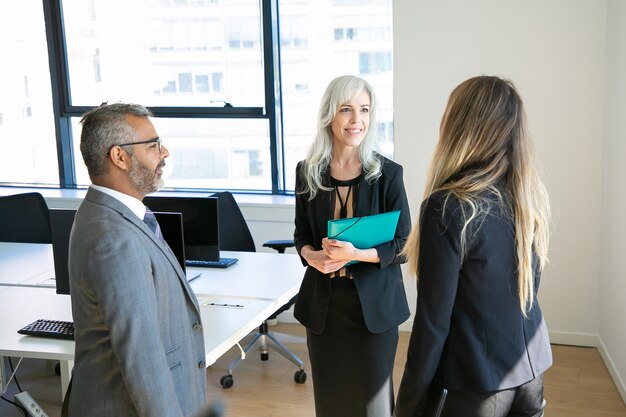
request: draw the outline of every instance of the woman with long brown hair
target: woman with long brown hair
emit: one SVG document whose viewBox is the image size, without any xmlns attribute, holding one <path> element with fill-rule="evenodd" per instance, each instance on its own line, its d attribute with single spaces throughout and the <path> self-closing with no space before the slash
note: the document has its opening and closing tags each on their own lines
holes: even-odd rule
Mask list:
<svg viewBox="0 0 626 417">
<path fill-rule="evenodd" d="M 440 416 L 470 417 L 542 416 L 545 402 L 543 395 L 543 373 L 552 363 L 548 334 L 537 298 L 540 276 L 547 259 L 549 236 L 550 210 L 547 192 L 536 170 L 521 98 L 510 81 L 491 76 L 480 76 L 463 81 L 452 93 L 441 122 L 439 140 L 434 153 L 418 224 L 414 227 L 405 247 L 409 268 L 418 278 L 418 299 L 405 370 L 399 392 L 396 410 L 397 417 L 431 416 L 437 411 L 444 388 L 448 393 Z"/>
</svg>

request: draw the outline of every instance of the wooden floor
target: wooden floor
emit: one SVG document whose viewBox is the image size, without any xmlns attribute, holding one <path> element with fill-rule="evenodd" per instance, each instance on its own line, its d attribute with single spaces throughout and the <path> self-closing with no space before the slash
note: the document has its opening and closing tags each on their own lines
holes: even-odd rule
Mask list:
<svg viewBox="0 0 626 417">
<path fill-rule="evenodd" d="M 207 390 L 210 401 L 219 402 L 225 410 L 225 417 L 314 417 L 312 383 L 310 378 L 303 384 L 296 384 L 293 379 L 297 367 L 274 351 L 270 350 L 270 360 L 265 362 L 259 359 L 258 352 L 254 352 L 233 371 L 234 385 L 229 389 L 220 388 L 220 379 L 226 372 L 228 365 L 240 353 L 236 346 L 207 370 Z M 626 407 L 612 381 L 605 366 L 596 349 L 553 345 L 554 364 L 545 377 L 545 394 L 548 404 L 545 417 L 626 417 Z M 23 389 L 28 391 L 51 417 L 60 417 L 60 378 L 54 374 L 52 362 L 40 360 L 24 360 L 18 371 L 18 379 Z M 284 344 L 303 360 L 308 371 L 309 367 L 303 328 L 296 324 L 280 324 L 270 328 Z M 394 374 L 396 390 L 402 374 L 409 334 L 401 332 Z M 0 417 L 18 417 L 23 416 L 17 409 L 4 401 L 0 401 Z M 12 400 L 16 390 L 13 382 L 4 396 Z"/>
</svg>

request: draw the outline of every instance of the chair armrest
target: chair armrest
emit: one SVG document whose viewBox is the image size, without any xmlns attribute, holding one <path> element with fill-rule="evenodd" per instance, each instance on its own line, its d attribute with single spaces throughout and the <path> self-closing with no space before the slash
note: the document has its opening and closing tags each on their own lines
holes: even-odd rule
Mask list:
<svg viewBox="0 0 626 417">
<path fill-rule="evenodd" d="M 264 242 L 263 247 L 268 247 L 273 249 L 280 253 L 284 253 L 286 249 L 287 248 L 294 247 L 295 245 L 293 240 L 271 240 L 271 241 Z"/>
</svg>

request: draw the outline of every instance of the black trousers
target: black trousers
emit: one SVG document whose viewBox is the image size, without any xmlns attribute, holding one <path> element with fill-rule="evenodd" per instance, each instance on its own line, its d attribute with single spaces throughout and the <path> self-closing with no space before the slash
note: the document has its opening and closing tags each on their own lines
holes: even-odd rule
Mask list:
<svg viewBox="0 0 626 417">
<path fill-rule="evenodd" d="M 518 387 L 504 390 L 487 392 L 460 390 L 449 390 L 442 410 L 441 417 L 543 417 L 545 404 L 544 395 L 543 374 L 530 381 Z M 426 404 L 424 417 L 434 416 L 436 406 L 441 396 L 442 387 L 435 382 L 429 392 Z"/>
</svg>

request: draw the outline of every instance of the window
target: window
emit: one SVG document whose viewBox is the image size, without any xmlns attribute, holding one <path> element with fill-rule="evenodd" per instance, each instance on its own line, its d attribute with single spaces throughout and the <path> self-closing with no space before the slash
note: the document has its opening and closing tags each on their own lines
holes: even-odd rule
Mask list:
<svg viewBox="0 0 626 417">
<path fill-rule="evenodd" d="M 67 49 L 67 74 L 70 93 L 66 111 L 73 117 L 68 135 L 72 144 L 77 186 L 88 186 L 89 180 L 83 167 L 78 146 L 80 135 L 79 119 L 85 108 L 90 108 L 102 102 L 127 101 L 144 104 L 153 110 L 155 125 L 171 153 L 166 188 L 251 190 L 255 191 L 279 191 L 271 172 L 269 115 L 264 110 L 266 103 L 266 81 L 264 77 L 264 53 L 261 36 L 262 21 L 260 3 L 256 0 L 241 0 L 228 2 L 91 0 L 93 12 L 90 18 L 88 3 L 83 0 L 63 0 L 63 26 Z M 254 164 L 255 169 L 239 174 L 240 154 L 250 155 L 256 153 L 253 163 L 246 160 L 245 165 Z M 97 66 L 93 66 L 95 50 L 99 57 Z M 189 110 L 199 113 L 194 117 L 189 117 Z"/>
<path fill-rule="evenodd" d="M 363 42 L 369 42 L 373 41 L 384 42 L 391 42 L 391 27 L 384 26 L 382 27 L 362 27 L 356 28 L 352 27 L 342 28 L 334 28 L 334 34 L 335 40 L 339 41 L 341 40 Z"/>
<path fill-rule="evenodd" d="M 209 91 L 209 79 L 208 75 L 196 75 L 195 78 L 195 91 L 199 93 L 208 93 Z"/>
<path fill-rule="evenodd" d="M 17 3 L 7 2 L 0 3 L 0 55 L 4 64 L 0 66 L 0 140 L 3 149 L 0 155 L 0 179 L 3 183 L 26 184 L 36 184 L 46 186 L 59 186 L 59 177 L 53 108 L 43 10 L 39 0 L 25 0 Z"/>
<path fill-rule="evenodd" d="M 69 105 L 92 107 L 106 101 L 134 101 L 151 107 L 160 106 L 189 107 L 207 105 L 205 95 L 198 97 L 194 94 L 192 74 L 207 74 L 215 72 L 235 75 L 215 99 L 231 102 L 240 106 L 264 107 L 263 52 L 261 48 L 261 13 L 256 0 L 241 1 L 236 7 L 227 2 L 221 8 L 211 4 L 204 6 L 185 1 L 166 4 L 153 0 L 142 1 L 134 0 L 63 0 L 62 5 L 64 18 L 62 22 L 67 48 L 68 83 L 70 87 Z M 225 51 L 223 39 L 249 51 L 245 55 Z M 217 48 L 212 37 L 222 33 L 216 38 L 223 42 Z M 246 89 L 239 89 L 242 80 L 237 77 L 245 77 Z M 90 18 L 90 2 L 96 5 Z"/>
<path fill-rule="evenodd" d="M 6 65 L 0 67 L 0 83 L 4 93 L 0 98 L 0 141 L 5 149 L 0 158 L 0 182 L 82 188 L 90 183 L 79 149 L 80 119 L 84 112 L 104 102 L 126 101 L 144 104 L 152 109 L 157 130 L 171 152 L 166 168 L 166 187 L 190 190 L 220 190 L 281 193 L 293 191 L 295 164 L 304 157 L 313 136 L 321 93 L 332 78 L 342 74 L 362 75 L 373 85 L 379 99 L 379 121 L 384 153 L 393 154 L 391 0 L 71 0 L 55 1 L 25 0 L 0 8 L 0 52 Z"/>
<path fill-rule="evenodd" d="M 179 92 L 184 93 L 189 93 L 193 92 L 192 81 L 192 77 L 191 73 L 180 73 L 182 74 L 178 74 L 179 84 Z"/>
<path fill-rule="evenodd" d="M 214 73 L 211 75 L 212 83 L 212 87 L 214 92 L 222 92 L 222 81 L 223 77 L 222 73 Z"/>
<path fill-rule="evenodd" d="M 281 66 L 283 109 L 284 162 L 287 190 L 293 190 L 295 183 L 295 168 L 298 161 L 304 159 L 314 134 L 318 107 L 324 90 L 332 78 L 346 74 L 362 76 L 373 86 L 378 100 L 378 121 L 383 127 L 379 127 L 382 152 L 388 156 L 393 156 L 393 114 L 392 35 L 392 0 L 314 0 L 300 1 L 280 0 Z M 296 33 L 294 27 L 298 28 L 298 36 L 309 41 L 304 52 L 294 48 L 290 42 L 286 42 L 284 33 L 291 34 Z"/>
<path fill-rule="evenodd" d="M 308 46 L 307 35 L 307 21 L 306 16 L 290 15 L 284 15 L 281 19 L 280 23 L 281 49 L 298 48 L 305 48 Z"/>
<path fill-rule="evenodd" d="M 359 54 L 359 68 L 361 74 L 374 74 L 386 72 L 391 72 L 391 63 L 390 61 L 391 57 L 389 52 L 363 52 Z"/>
</svg>

